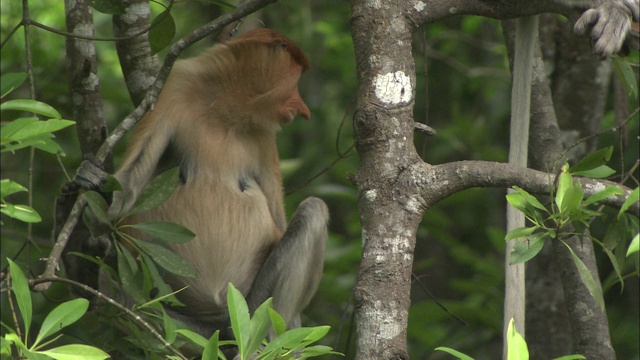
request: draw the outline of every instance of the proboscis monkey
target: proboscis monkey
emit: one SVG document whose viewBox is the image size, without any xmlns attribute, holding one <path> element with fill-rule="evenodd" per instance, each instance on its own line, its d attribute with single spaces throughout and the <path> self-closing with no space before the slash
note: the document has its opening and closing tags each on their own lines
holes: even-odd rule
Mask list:
<svg viewBox="0 0 640 360">
<path fill-rule="evenodd" d="M 509 162 L 527 168 L 532 70 L 533 57 L 538 31 L 538 15 L 518 19 L 516 23 L 516 31 L 511 104 L 511 122 Z M 583 6 L 592 8 L 584 12 L 573 28 L 576 33 L 585 35 L 589 29 L 594 42 L 594 51 L 601 56 L 605 57 L 616 53 L 620 50 L 631 27 L 632 19 L 638 22 L 640 2 L 636 0 L 557 0 L 555 1 L 572 6 Z M 509 264 L 509 256 L 513 249 L 513 239 L 507 246 L 505 265 L 506 269 L 505 282 L 504 333 L 506 339 L 506 329 L 510 319 L 514 317 L 517 330 L 524 335 L 525 292 L 524 264 Z M 513 207 L 507 206 L 507 231 L 524 226 L 524 215 Z M 506 341 L 503 355 L 506 358 Z"/>
<path fill-rule="evenodd" d="M 123 164 L 115 176 L 124 189 L 116 193 L 108 214 L 114 219 L 126 213 L 152 178 L 168 168 L 180 167 L 180 183 L 168 201 L 157 208 L 128 218 L 126 222 L 166 221 L 183 225 L 196 234 L 195 239 L 183 244 L 175 244 L 170 247 L 194 267 L 198 275 L 192 279 L 169 274 L 166 280 L 175 289 L 189 287 L 176 296 L 185 304 L 176 315 L 205 335 L 229 326 L 226 298 L 227 285 L 230 281 L 244 294 L 252 311 L 268 297 L 273 297 L 273 305 L 290 327 L 299 326 L 299 314 L 315 293 L 322 273 L 324 246 L 327 235 L 328 210 L 324 202 L 317 198 L 308 198 L 301 203 L 287 226 L 275 133 L 298 115 L 309 120 L 310 111 L 298 93 L 298 79 L 310 65 L 303 52 L 289 39 L 273 30 L 257 29 L 246 33 L 231 41 L 216 45 L 200 56 L 176 62 L 154 108 L 147 113 L 137 126 Z"/>
</svg>

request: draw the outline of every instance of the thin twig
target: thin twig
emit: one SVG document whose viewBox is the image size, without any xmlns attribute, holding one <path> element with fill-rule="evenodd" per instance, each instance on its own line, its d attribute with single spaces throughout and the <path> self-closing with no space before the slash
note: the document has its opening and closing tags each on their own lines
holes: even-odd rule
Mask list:
<svg viewBox="0 0 640 360">
<path fill-rule="evenodd" d="M 150 332 L 170 351 L 181 359 L 188 360 L 180 351 L 176 349 L 150 324 L 139 315 L 119 303 L 113 299 L 94 289 L 84 284 L 65 278 L 55 276 L 51 277 L 43 277 L 29 281 L 31 286 L 35 287 L 44 283 L 59 282 L 66 283 L 82 289 L 107 302 L 122 311 L 134 321 L 139 324 Z"/>
</svg>

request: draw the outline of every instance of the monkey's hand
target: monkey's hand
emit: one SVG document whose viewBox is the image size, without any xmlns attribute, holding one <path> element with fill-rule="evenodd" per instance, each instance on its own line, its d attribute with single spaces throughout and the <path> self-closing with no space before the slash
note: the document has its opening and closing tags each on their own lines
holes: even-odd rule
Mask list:
<svg viewBox="0 0 640 360">
<path fill-rule="evenodd" d="M 96 190 L 101 188 L 107 181 L 107 175 L 102 166 L 92 155 L 86 155 L 84 160 L 81 164 L 77 171 L 73 181 L 75 183 L 80 187 L 87 190 Z"/>
<path fill-rule="evenodd" d="M 591 29 L 591 35 L 595 42 L 594 47 L 594 52 L 604 57 L 610 56 L 620 51 L 624 43 L 625 39 L 631 28 L 631 19 L 638 21 L 640 14 L 640 0 L 610 0 L 596 8 L 585 11 L 575 25 L 573 30 L 580 35 L 586 35 L 588 30 Z"/>
</svg>

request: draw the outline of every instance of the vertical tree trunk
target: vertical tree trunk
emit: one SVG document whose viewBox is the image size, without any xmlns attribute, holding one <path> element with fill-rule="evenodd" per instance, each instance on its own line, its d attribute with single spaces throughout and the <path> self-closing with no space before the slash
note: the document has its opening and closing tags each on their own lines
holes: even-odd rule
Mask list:
<svg viewBox="0 0 640 360">
<path fill-rule="evenodd" d="M 411 165 L 420 161 L 413 145 L 413 122 L 412 115 L 415 92 L 415 72 L 411 49 L 411 29 L 405 16 L 404 2 L 377 2 L 354 0 L 352 4 L 352 30 L 360 85 L 355 120 L 355 132 L 357 149 L 361 159 L 361 166 L 355 178 L 358 188 L 360 215 L 364 248 L 360 267 L 354 291 L 355 313 L 357 328 L 357 360 L 382 359 L 408 359 L 406 339 L 410 298 L 410 282 L 416 231 L 424 210 L 415 189 L 398 187 L 400 178 L 410 171 Z"/>
</svg>

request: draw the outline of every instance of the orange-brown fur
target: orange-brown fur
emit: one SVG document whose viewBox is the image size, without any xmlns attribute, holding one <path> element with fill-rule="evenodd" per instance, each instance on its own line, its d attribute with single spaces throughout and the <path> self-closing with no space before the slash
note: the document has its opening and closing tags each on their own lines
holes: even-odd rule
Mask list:
<svg viewBox="0 0 640 360">
<path fill-rule="evenodd" d="M 219 317 L 226 313 L 226 284 L 231 281 L 244 295 L 248 293 L 257 274 L 266 258 L 281 239 L 286 228 L 276 135 L 280 125 L 289 122 L 297 115 L 309 119 L 310 112 L 298 93 L 297 83 L 301 73 L 309 67 L 309 62 L 299 48 L 287 38 L 272 30 L 259 28 L 224 44 L 219 44 L 197 57 L 176 63 L 154 108 L 146 114 L 136 129 L 123 165 L 116 175 L 125 190 L 115 196 L 110 214 L 115 217 L 127 211 L 153 176 L 157 175 L 158 168 L 180 166 L 183 181 L 167 202 L 155 209 L 129 218 L 129 222 L 166 221 L 181 224 L 196 233 L 196 238 L 187 243 L 171 246 L 174 251 L 191 263 L 198 273 L 196 278 L 168 277 L 168 281 L 175 289 L 190 286 L 178 296 L 187 306 L 182 313 L 197 317 L 206 316 Z M 161 164 L 161 158 L 168 151 L 178 159 L 175 164 Z M 325 208 L 318 221 L 325 225 L 328 215 Z"/>
</svg>

